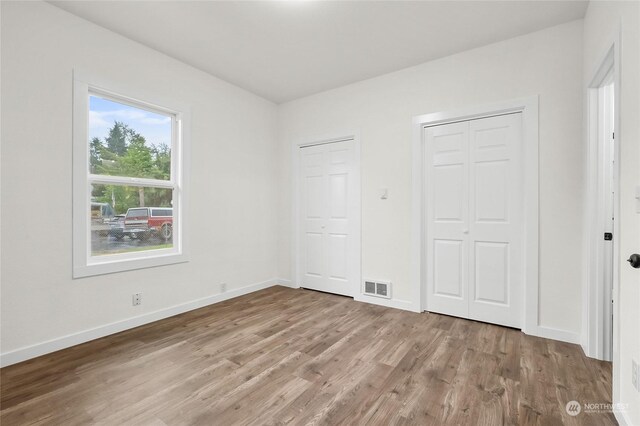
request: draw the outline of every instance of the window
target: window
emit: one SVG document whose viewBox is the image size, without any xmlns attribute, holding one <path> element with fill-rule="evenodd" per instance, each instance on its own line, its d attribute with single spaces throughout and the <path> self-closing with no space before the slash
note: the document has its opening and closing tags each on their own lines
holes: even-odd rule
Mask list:
<svg viewBox="0 0 640 426">
<path fill-rule="evenodd" d="M 172 210 L 168 209 L 153 209 L 151 212 L 152 216 L 157 217 L 163 217 L 172 216 Z"/>
<path fill-rule="evenodd" d="M 74 83 L 74 195 L 73 217 L 74 229 L 74 278 L 161 265 L 186 261 L 185 238 L 185 204 L 184 154 L 186 150 L 185 122 L 187 117 L 185 108 L 170 107 L 168 102 L 153 103 L 142 97 L 133 97 L 130 92 L 105 90 L 76 77 Z"/>
</svg>

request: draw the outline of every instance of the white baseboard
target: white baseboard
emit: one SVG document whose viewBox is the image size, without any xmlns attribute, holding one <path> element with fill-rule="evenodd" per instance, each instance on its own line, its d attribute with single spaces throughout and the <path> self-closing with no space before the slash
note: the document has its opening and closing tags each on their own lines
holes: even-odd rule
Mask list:
<svg viewBox="0 0 640 426">
<path fill-rule="evenodd" d="M 620 426 L 634 426 L 634 424 L 629 417 L 628 413 L 625 411 L 616 411 L 618 410 L 614 411 L 614 415 Z"/>
<path fill-rule="evenodd" d="M 395 299 L 388 299 L 360 294 L 355 296 L 353 300 L 360 302 L 373 304 L 381 306 L 389 307 L 418 313 L 420 312 L 419 308 L 412 303 L 408 301 L 401 300 Z"/>
<path fill-rule="evenodd" d="M 580 341 L 580 345 L 582 349 L 584 354 L 588 357 L 595 358 L 594 354 L 591 353 L 587 340 L 584 334 L 582 334 Z"/>
<path fill-rule="evenodd" d="M 581 344 L 581 334 L 570 331 L 543 326 L 539 326 L 526 330 L 522 330 L 525 334 L 575 344 Z M 360 294 L 355 296 L 354 299 L 359 302 L 369 303 L 382 306 L 420 313 L 421 312 L 417 304 L 408 301 L 393 299 L 387 299 Z"/>
<path fill-rule="evenodd" d="M 615 411 L 614 415 L 620 426 L 637 426 L 640 424 L 638 423 L 634 423 L 630 417 L 630 416 L 628 411 Z"/>
<path fill-rule="evenodd" d="M 582 340 L 580 334 L 570 331 L 543 326 L 538 326 L 532 329 L 527 329 L 526 334 L 565 342 L 580 345 Z"/>
<path fill-rule="evenodd" d="M 295 288 L 300 288 L 297 286 L 293 285 L 292 281 L 288 279 L 278 278 L 277 277 L 274 281 L 277 283 L 275 284 L 281 285 L 286 287 Z"/>
<path fill-rule="evenodd" d="M 280 284 L 286 286 L 286 280 L 273 279 L 232 290 L 218 294 L 134 317 L 64 336 L 40 343 L 0 354 L 0 368 L 10 365 L 73 346 L 113 334 L 203 307 L 260 290 Z"/>
<path fill-rule="evenodd" d="M 113 334 L 213 304 L 250 293 L 276 285 L 297 288 L 291 280 L 278 278 L 269 280 L 182 304 L 86 330 L 8 352 L 0 354 L 0 368 L 73 346 Z M 420 313 L 419 308 L 416 304 L 403 300 L 372 297 L 360 294 L 354 297 L 355 301 Z M 532 330 L 527 330 L 527 334 L 572 343 L 580 344 L 580 334 L 543 326 L 539 326 Z"/>
</svg>

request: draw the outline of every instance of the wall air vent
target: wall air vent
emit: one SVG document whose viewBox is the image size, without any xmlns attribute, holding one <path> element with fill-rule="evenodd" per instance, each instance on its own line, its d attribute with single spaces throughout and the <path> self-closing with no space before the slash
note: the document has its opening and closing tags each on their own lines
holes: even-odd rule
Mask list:
<svg viewBox="0 0 640 426">
<path fill-rule="evenodd" d="M 367 295 L 385 298 L 390 299 L 391 287 L 391 283 L 389 282 L 381 281 L 365 280 L 363 284 L 363 293 Z"/>
<path fill-rule="evenodd" d="M 376 283 L 372 281 L 365 281 L 364 286 L 364 290 L 365 294 L 375 295 L 376 293 Z"/>
</svg>

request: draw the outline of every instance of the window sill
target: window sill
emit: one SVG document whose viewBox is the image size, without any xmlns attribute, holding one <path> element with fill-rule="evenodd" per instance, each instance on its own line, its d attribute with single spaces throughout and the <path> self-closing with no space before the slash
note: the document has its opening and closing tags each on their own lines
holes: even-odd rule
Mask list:
<svg viewBox="0 0 640 426">
<path fill-rule="evenodd" d="M 173 252 L 166 254 L 159 254 L 152 257 L 142 258 L 136 258 L 125 260 L 115 259 L 107 261 L 103 261 L 92 263 L 86 265 L 74 267 L 73 274 L 74 279 L 121 272 L 149 268 L 188 262 L 189 258 L 186 254 Z"/>
</svg>

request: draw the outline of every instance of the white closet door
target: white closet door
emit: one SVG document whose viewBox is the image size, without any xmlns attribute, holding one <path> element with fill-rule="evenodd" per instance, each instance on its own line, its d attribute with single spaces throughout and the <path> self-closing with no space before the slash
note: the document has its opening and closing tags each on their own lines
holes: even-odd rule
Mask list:
<svg viewBox="0 0 640 426">
<path fill-rule="evenodd" d="M 426 264 L 428 292 L 427 310 L 466 318 L 468 314 L 468 166 L 468 148 L 469 142 L 468 123 L 464 122 L 426 128 L 426 159 L 425 163 L 428 199 L 426 208 L 427 216 L 427 260 Z"/>
<path fill-rule="evenodd" d="M 520 161 L 521 141 L 521 114 L 506 115 L 470 121 L 470 196 L 469 305 L 469 318 L 519 328 L 521 324 L 522 251 L 522 237 L 523 227 L 521 207 L 522 185 Z"/>
<path fill-rule="evenodd" d="M 355 263 L 352 224 L 355 211 L 355 194 L 353 170 L 354 140 L 344 141 L 300 148 L 301 182 L 301 223 L 302 233 L 300 237 L 300 286 L 308 288 L 333 293 L 352 296 L 357 285 L 355 281 Z"/>
<path fill-rule="evenodd" d="M 425 128 L 426 230 L 427 310 L 467 318 L 520 328 L 520 301 L 522 281 L 522 215 L 521 208 L 522 182 L 520 175 L 521 114 L 506 115 Z"/>
</svg>

